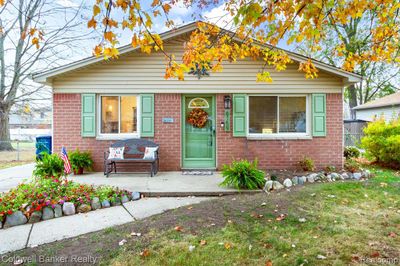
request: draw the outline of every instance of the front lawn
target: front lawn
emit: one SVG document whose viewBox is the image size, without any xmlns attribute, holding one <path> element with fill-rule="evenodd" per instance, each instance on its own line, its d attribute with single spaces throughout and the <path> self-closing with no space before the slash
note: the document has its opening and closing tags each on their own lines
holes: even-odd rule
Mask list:
<svg viewBox="0 0 400 266">
<path fill-rule="evenodd" d="M 89 255 L 101 258 L 101 264 L 128 265 L 272 265 L 297 265 L 347 265 L 353 263 L 362 263 L 369 259 L 372 264 L 378 264 L 380 260 L 391 261 L 400 260 L 400 174 L 392 171 L 378 171 L 375 178 L 362 182 L 353 181 L 312 184 L 293 188 L 290 192 L 282 191 L 278 193 L 249 195 L 239 195 L 220 198 L 189 207 L 185 207 L 132 223 L 75 238 L 10 254 L 22 256 L 33 255 L 55 256 Z M 141 236 L 131 236 L 131 232 L 140 232 Z M 122 239 L 128 240 L 122 245 L 118 245 Z"/>
</svg>

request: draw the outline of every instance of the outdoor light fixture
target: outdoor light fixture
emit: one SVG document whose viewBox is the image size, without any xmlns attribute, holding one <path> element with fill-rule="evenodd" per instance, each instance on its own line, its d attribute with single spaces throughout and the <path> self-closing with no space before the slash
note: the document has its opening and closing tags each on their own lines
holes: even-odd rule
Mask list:
<svg viewBox="0 0 400 266">
<path fill-rule="evenodd" d="M 229 95 L 225 95 L 227 96 L 224 96 L 224 109 L 231 109 L 231 97 Z"/>
</svg>

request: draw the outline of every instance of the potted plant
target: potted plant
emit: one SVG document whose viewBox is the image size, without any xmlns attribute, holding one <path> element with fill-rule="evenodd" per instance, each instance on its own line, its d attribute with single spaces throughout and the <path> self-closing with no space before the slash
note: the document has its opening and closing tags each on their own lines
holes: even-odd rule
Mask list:
<svg viewBox="0 0 400 266">
<path fill-rule="evenodd" d="M 93 159 L 92 161 L 90 152 L 82 152 L 78 149 L 76 149 L 76 150 L 69 153 L 69 159 L 71 163 L 72 168 L 75 175 L 79 175 L 83 174 L 84 169 L 89 170 L 91 170 L 93 165 Z"/>
<path fill-rule="evenodd" d="M 64 163 L 62 159 L 56 154 L 51 154 L 50 156 L 47 152 L 42 152 L 40 158 L 41 156 L 41 159 L 37 159 L 36 162 L 35 168 L 33 172 L 34 177 L 47 178 L 56 177 L 60 177 L 64 175 Z"/>
</svg>

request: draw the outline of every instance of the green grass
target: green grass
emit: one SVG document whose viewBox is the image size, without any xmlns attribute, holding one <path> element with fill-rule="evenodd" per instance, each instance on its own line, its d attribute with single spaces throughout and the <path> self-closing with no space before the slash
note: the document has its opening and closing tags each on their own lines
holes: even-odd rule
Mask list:
<svg viewBox="0 0 400 266">
<path fill-rule="evenodd" d="M 380 258 L 400 258 L 400 252 L 400 186 L 398 174 L 388 170 L 375 169 L 376 177 L 366 182 L 340 182 L 306 186 L 295 194 L 291 199 L 286 218 L 280 222 L 275 219 L 281 211 L 275 212 L 268 208 L 257 211 L 264 216 L 256 219 L 247 213 L 237 213 L 236 220 L 215 231 L 210 231 L 206 227 L 195 234 L 188 232 L 178 232 L 172 229 L 166 231 L 152 232 L 149 243 L 136 243 L 122 247 L 115 258 L 105 264 L 111 263 L 117 265 L 264 265 L 270 259 L 274 265 L 344 265 L 376 256 Z M 150 255 L 145 257 L 139 255 L 144 248 L 149 249 Z M 190 244 L 196 246 L 193 252 L 188 251 Z M 317 259 L 318 254 L 327 258 L 323 260 Z M 299 218 L 307 218 L 305 223 L 299 222 Z M 201 240 L 205 240 L 207 244 L 203 246 L 199 244 Z M 224 247 L 228 243 L 230 248 Z M 389 235 L 395 232 L 395 236 Z"/>
</svg>

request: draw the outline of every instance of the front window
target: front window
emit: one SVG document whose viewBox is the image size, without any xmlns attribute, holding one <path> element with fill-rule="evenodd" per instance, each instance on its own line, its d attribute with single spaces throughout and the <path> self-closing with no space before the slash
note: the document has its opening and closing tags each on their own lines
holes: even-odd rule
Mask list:
<svg viewBox="0 0 400 266">
<path fill-rule="evenodd" d="M 125 96 L 101 96 L 100 104 L 101 112 L 101 125 L 100 134 L 130 134 L 137 133 L 137 96 L 127 95 Z"/>
<path fill-rule="evenodd" d="M 292 97 L 284 96 L 249 96 L 249 134 L 271 134 L 306 133 L 307 126 L 307 100 L 306 96 L 296 96 Z"/>
</svg>

